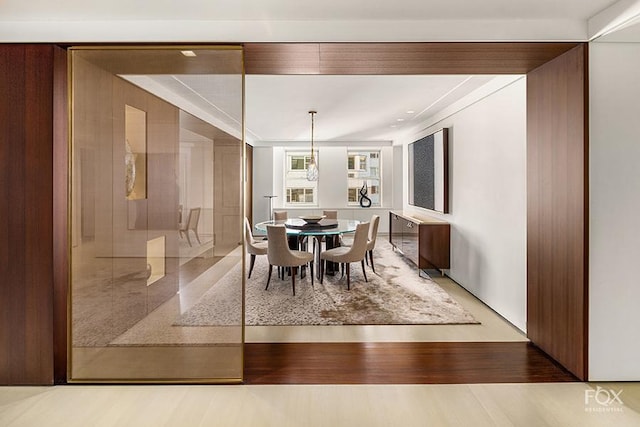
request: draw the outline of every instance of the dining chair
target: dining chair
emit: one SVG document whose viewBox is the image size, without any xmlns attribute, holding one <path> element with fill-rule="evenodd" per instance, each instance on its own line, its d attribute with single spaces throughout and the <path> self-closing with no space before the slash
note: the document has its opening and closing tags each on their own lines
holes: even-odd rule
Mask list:
<svg viewBox="0 0 640 427">
<path fill-rule="evenodd" d="M 360 261 L 365 281 L 368 282 L 365 270 L 365 260 L 368 237 L 369 223 L 365 222 L 357 225 L 352 245 L 350 247 L 342 246 L 324 251 L 320 256 L 320 279 L 322 284 L 326 262 L 335 262 L 345 265 L 347 276 L 347 289 L 350 290 L 350 263 Z"/>
<path fill-rule="evenodd" d="M 288 218 L 288 212 L 286 211 L 273 211 L 273 219 L 277 221 L 278 220 L 287 220 Z"/>
<path fill-rule="evenodd" d="M 338 219 L 338 214 L 337 210 L 323 210 L 323 216 L 327 219 Z"/>
<path fill-rule="evenodd" d="M 375 274 L 375 269 L 373 259 L 373 251 L 375 247 L 377 236 L 378 228 L 380 217 L 377 215 L 373 215 L 371 219 L 368 234 L 367 248 L 366 250 L 369 257 L 368 262 Z"/>
<path fill-rule="evenodd" d="M 267 238 L 268 246 L 267 255 L 269 263 L 269 271 L 267 283 L 265 290 L 268 289 L 272 274 L 273 266 L 291 268 L 291 274 L 293 295 L 295 296 L 295 278 L 297 268 L 309 264 L 310 268 L 311 285 L 314 286 L 313 254 L 305 251 L 292 250 L 289 248 L 285 226 L 281 225 L 267 225 Z"/>
<path fill-rule="evenodd" d="M 306 240 L 301 242 L 298 236 L 288 236 L 289 247 L 293 250 L 297 249 L 305 245 Z M 273 217 L 274 221 L 284 221 L 288 219 L 288 211 L 273 211 Z"/>
<path fill-rule="evenodd" d="M 253 236 L 251 227 L 248 218 L 244 217 L 245 227 L 245 243 L 247 252 L 250 256 L 250 265 L 248 274 L 248 278 L 250 278 L 255 264 L 256 255 L 267 255 L 268 245 L 267 241 L 256 241 Z"/>
<path fill-rule="evenodd" d="M 338 211 L 336 210 L 323 210 L 323 214 L 322 214 L 325 218 L 326 219 L 330 219 L 337 220 L 338 218 Z M 333 236 L 329 237 L 325 237 L 323 236 L 319 238 L 318 239 L 314 239 L 313 244 L 313 251 L 315 254 L 316 250 L 316 240 L 318 241 L 318 244 L 322 244 L 322 241 L 326 241 L 326 239 L 330 238 L 334 238 Z M 339 241 L 339 236 L 337 238 Z"/>
<path fill-rule="evenodd" d="M 180 236 L 186 236 L 189 246 L 193 246 L 192 245 L 189 235 L 189 230 L 193 231 L 196 237 L 197 241 L 201 244 L 197 230 L 201 208 L 198 207 L 190 209 L 187 222 L 179 227 L 179 232 Z"/>
</svg>

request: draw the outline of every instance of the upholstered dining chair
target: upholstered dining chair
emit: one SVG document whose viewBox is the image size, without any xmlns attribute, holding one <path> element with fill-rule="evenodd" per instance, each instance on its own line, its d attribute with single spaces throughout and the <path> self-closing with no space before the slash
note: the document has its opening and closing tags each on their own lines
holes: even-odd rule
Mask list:
<svg viewBox="0 0 640 427">
<path fill-rule="evenodd" d="M 310 269 L 311 284 L 313 288 L 314 281 L 313 254 L 305 251 L 291 250 L 289 247 L 286 233 L 286 229 L 284 225 L 267 225 L 267 238 L 268 246 L 267 255 L 269 263 L 269 271 L 267 283 L 265 290 L 268 289 L 272 274 L 273 266 L 282 267 L 287 267 L 291 268 L 292 291 L 295 297 L 295 283 L 296 269 L 309 263 Z"/>
<path fill-rule="evenodd" d="M 338 218 L 338 211 L 336 210 L 323 210 L 323 214 L 322 215 L 327 219 L 337 220 Z M 323 240 L 325 240 L 325 236 L 323 236 L 313 240 L 313 251 L 315 254 L 316 248 L 316 239 L 321 245 Z M 335 238 L 339 240 L 339 235 L 336 237 L 332 236 L 326 238 Z"/>
<path fill-rule="evenodd" d="M 375 269 L 373 259 L 373 251 L 375 247 L 380 217 L 377 215 L 373 215 L 371 219 L 369 228 L 368 233 L 368 237 L 366 253 L 369 257 L 368 262 L 375 274 Z"/>
<path fill-rule="evenodd" d="M 197 230 L 201 208 L 199 207 L 190 209 L 188 219 L 186 223 L 179 228 L 179 232 L 180 236 L 184 235 L 187 239 L 189 246 L 193 246 L 192 245 L 189 235 L 189 230 L 193 231 L 199 244 L 201 244 Z"/>
<path fill-rule="evenodd" d="M 287 220 L 288 218 L 288 212 L 286 211 L 273 211 L 273 219 L 277 221 L 280 220 Z"/>
<path fill-rule="evenodd" d="M 350 290 L 350 263 L 360 261 L 365 281 L 368 282 L 365 270 L 365 259 L 367 246 L 369 223 L 365 222 L 357 225 L 352 245 L 350 247 L 342 246 L 324 251 L 320 256 L 320 279 L 322 284 L 326 262 L 334 262 L 346 265 L 347 279 L 347 289 Z"/>
<path fill-rule="evenodd" d="M 255 261 L 257 255 L 267 255 L 268 245 L 267 241 L 256 241 L 253 236 L 251 227 L 248 218 L 244 217 L 245 227 L 245 243 L 247 252 L 250 256 L 250 265 L 248 274 L 248 278 L 250 278 L 254 267 Z"/>
<path fill-rule="evenodd" d="M 337 210 L 323 210 L 323 217 L 324 215 L 326 219 L 338 219 L 338 214 Z"/>
</svg>

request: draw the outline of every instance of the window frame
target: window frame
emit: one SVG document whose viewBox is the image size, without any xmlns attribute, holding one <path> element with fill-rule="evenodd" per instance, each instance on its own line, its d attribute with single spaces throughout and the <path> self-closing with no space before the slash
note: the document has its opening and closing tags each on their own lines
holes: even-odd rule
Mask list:
<svg viewBox="0 0 640 427">
<path fill-rule="evenodd" d="M 376 186 L 368 185 L 369 190 L 368 196 L 376 194 L 377 201 L 372 201 L 371 207 L 382 207 L 382 149 L 355 149 L 347 149 L 347 169 L 346 173 L 347 181 L 347 189 L 346 200 L 347 206 L 359 206 L 359 191 L 362 186 L 362 181 L 367 180 L 370 185 L 369 180 L 377 180 L 377 192 L 372 194 L 371 188 Z M 364 169 L 355 169 L 355 159 L 354 162 L 354 169 L 349 169 L 350 157 L 362 155 L 366 152 L 366 163 Z M 377 169 L 377 176 L 369 177 L 358 177 L 357 175 L 363 172 L 368 172 L 372 169 Z M 356 189 L 356 201 L 350 201 L 350 191 Z M 360 182 L 357 188 L 350 185 L 351 180 L 356 180 Z M 377 159 L 377 165 L 373 164 L 372 159 Z M 371 157 L 372 152 L 378 155 L 375 157 Z M 362 162 L 359 162 L 359 168 Z"/>
<path fill-rule="evenodd" d="M 307 150 L 285 150 L 284 154 L 286 166 L 284 169 L 283 184 L 284 207 L 317 207 L 319 204 L 319 186 L 318 181 L 306 181 L 306 168 L 311 157 L 311 153 Z M 292 190 L 305 190 L 305 200 L 306 198 L 306 190 L 311 189 L 313 190 L 312 202 L 292 202 L 291 199 Z M 304 169 L 293 169 L 293 158 L 304 157 Z M 314 150 L 315 161 L 318 162 L 318 150 Z"/>
</svg>

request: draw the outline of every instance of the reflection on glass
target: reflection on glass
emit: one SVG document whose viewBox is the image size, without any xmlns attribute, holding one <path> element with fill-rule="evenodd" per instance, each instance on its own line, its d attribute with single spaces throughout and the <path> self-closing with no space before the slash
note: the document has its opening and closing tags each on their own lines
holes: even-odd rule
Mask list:
<svg viewBox="0 0 640 427">
<path fill-rule="evenodd" d="M 196 49 L 196 57 L 186 59 L 177 49 L 72 49 L 72 140 L 71 203 L 72 252 L 70 381 L 239 381 L 242 376 L 242 309 L 243 275 L 232 273 L 242 268 L 241 227 L 243 216 L 241 169 L 242 159 L 242 73 L 241 50 Z M 170 85 L 178 79 L 191 87 L 211 87 L 217 98 L 210 104 L 225 108 L 223 118 L 212 124 L 187 112 L 190 103 L 181 98 L 165 99 L 153 89 Z M 220 306 L 220 299 L 234 304 Z M 188 68 L 193 74 L 179 74 Z"/>
<path fill-rule="evenodd" d="M 163 236 L 147 241 L 147 287 L 161 279 L 165 276 L 165 236 Z"/>
<path fill-rule="evenodd" d="M 126 194 L 127 200 L 146 199 L 146 156 L 147 148 L 146 125 L 146 113 L 143 111 L 129 105 L 125 105 L 125 174 Z"/>
</svg>

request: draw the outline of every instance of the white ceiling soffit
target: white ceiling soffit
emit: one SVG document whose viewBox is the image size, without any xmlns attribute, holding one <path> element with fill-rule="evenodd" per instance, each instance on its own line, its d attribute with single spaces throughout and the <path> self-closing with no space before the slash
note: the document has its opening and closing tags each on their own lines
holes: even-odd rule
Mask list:
<svg viewBox="0 0 640 427">
<path fill-rule="evenodd" d="M 601 42 L 640 42 L 640 0 L 621 0 L 589 19 L 588 25 L 590 40 Z"/>
<path fill-rule="evenodd" d="M 178 2 L 160 2 L 149 0 L 111 0 L 107 2 L 91 2 L 76 0 L 53 2 L 46 0 L 5 0 L 0 3 L 0 41 L 115 42 L 190 42 L 311 41 L 448 41 L 515 40 L 587 40 L 587 19 L 613 4 L 616 0 L 482 0 L 397 0 L 393 2 L 362 0 L 327 0 L 301 5 L 300 0 L 208 0 L 182 0 Z"/>
<path fill-rule="evenodd" d="M 633 43 L 640 43 L 640 17 L 636 17 L 636 18 L 619 27 L 614 31 L 608 33 L 595 39 L 594 42 L 610 42 Z"/>
</svg>

